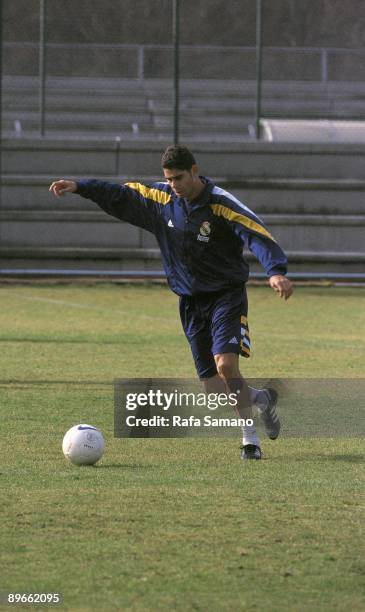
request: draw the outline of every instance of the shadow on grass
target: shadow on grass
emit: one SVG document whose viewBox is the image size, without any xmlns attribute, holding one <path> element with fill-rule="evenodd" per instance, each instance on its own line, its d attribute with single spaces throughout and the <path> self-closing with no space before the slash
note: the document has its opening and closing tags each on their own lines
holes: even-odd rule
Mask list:
<svg viewBox="0 0 365 612">
<path fill-rule="evenodd" d="M 13 337 L 9 336 L 0 338 L 0 343 L 20 343 L 63 344 L 124 344 L 128 341 L 124 338 L 114 339 L 107 338 L 105 339 L 91 339 L 90 337 L 68 338 L 46 338 L 48 337 L 40 338 L 36 337 L 32 338 L 22 337 Z"/>
<path fill-rule="evenodd" d="M 154 465 L 133 464 L 121 463 L 113 463 L 111 464 L 104 464 L 92 466 L 93 468 L 98 469 L 110 469 L 114 468 L 123 469 L 144 469 L 149 470 L 154 469 L 157 467 Z"/>
<path fill-rule="evenodd" d="M 365 455 L 335 455 L 331 456 L 327 456 L 326 458 L 327 458 L 334 461 L 345 461 L 353 463 L 364 463 L 365 461 Z"/>
<path fill-rule="evenodd" d="M 309 454 L 305 456 L 301 455 L 294 458 L 295 461 L 299 461 L 307 460 L 312 462 L 316 460 L 320 460 L 340 462 L 340 461 L 344 462 L 355 463 L 360 463 L 360 464 L 365 462 L 365 455 L 352 455 L 348 454 L 340 455 L 330 455 L 317 453 L 313 454 Z"/>
</svg>

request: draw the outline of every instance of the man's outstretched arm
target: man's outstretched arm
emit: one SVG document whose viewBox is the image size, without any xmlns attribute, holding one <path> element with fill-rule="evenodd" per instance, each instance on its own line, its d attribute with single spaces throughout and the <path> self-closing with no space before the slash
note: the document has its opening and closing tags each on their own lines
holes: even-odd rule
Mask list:
<svg viewBox="0 0 365 612">
<path fill-rule="evenodd" d="M 49 191 L 53 192 L 56 197 L 62 196 L 66 193 L 72 193 L 76 192 L 77 188 L 77 184 L 75 181 L 62 179 L 57 181 L 52 182 L 49 188 Z"/>
<path fill-rule="evenodd" d="M 49 189 L 56 197 L 63 196 L 68 193 L 75 193 L 82 197 L 94 202 L 103 210 L 112 216 L 153 233 L 160 213 L 160 203 L 161 197 L 166 198 L 170 198 L 169 194 L 161 194 L 159 190 L 153 189 L 138 183 L 124 184 L 112 183 L 105 181 L 96 179 L 68 180 L 63 179 L 52 182 Z"/>
</svg>

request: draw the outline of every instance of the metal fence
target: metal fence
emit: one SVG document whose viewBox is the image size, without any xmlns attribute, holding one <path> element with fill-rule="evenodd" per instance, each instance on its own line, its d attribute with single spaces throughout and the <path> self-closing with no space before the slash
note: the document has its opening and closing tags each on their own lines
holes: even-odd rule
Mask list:
<svg viewBox="0 0 365 612">
<path fill-rule="evenodd" d="M 306 47 L 264 46 L 262 50 L 264 63 L 266 58 L 272 62 L 276 62 L 274 80 L 310 80 L 326 83 L 342 80 L 365 80 L 365 70 L 362 66 L 365 60 L 365 49 L 353 49 L 337 47 Z M 17 53 L 27 51 L 31 59 L 27 71 L 31 70 L 34 76 L 38 76 L 39 58 L 46 58 L 45 51 L 52 57 L 58 57 L 64 53 L 76 56 L 79 52 L 87 54 L 91 51 L 105 55 L 115 53 L 121 54 L 128 53 L 131 61 L 131 67 L 125 76 L 141 80 L 152 78 L 159 78 L 158 68 L 151 69 L 151 56 L 163 53 L 171 55 L 175 47 L 170 44 L 81 43 L 61 43 L 49 42 L 44 44 L 33 42 L 3 42 L 3 48 L 6 56 L 16 58 Z M 195 60 L 203 55 L 209 61 L 209 55 L 213 58 L 227 54 L 234 63 L 234 78 L 237 78 L 236 66 L 242 65 L 241 78 L 251 80 L 256 78 L 256 47 L 249 46 L 209 45 L 188 45 L 180 44 L 179 48 L 180 56 L 193 55 Z M 336 62 L 340 56 L 350 63 L 356 64 L 352 74 L 345 74 L 345 66 L 336 72 Z M 300 68 L 289 70 L 289 66 L 293 66 L 304 57 L 310 62 L 307 74 L 301 73 Z M 223 75 L 217 66 L 212 66 L 210 72 L 210 78 L 232 78 L 230 74 Z M 48 76 L 58 76 L 53 66 L 48 66 L 47 71 Z M 10 68 L 4 65 L 5 74 L 11 74 Z M 187 78 L 187 70 L 184 68 L 184 78 Z M 90 74 L 90 65 L 87 70 Z M 173 66 L 169 66 L 170 72 Z M 197 78 L 195 72 L 193 78 Z M 266 78 L 270 77 L 266 72 Z M 117 76 L 112 74 L 111 78 Z"/>
<path fill-rule="evenodd" d="M 87 42 L 54 42 L 48 29 L 47 14 L 53 5 L 46 0 L 38 0 L 39 41 L 4 40 L 1 44 L 3 93 L 1 106 L 3 133 L 8 137 L 59 135 L 126 137 L 162 138 L 167 134 L 177 142 L 180 138 L 199 130 L 209 136 L 228 140 L 238 138 L 260 137 L 260 117 L 365 119 L 365 110 L 362 102 L 365 86 L 365 50 L 359 48 L 266 46 L 262 28 L 264 13 L 262 0 L 256 0 L 256 46 L 181 44 L 180 32 L 184 6 L 181 0 L 172 0 L 170 32 L 166 33 L 167 44 L 138 44 Z M 110 103 L 101 97 L 103 92 L 108 94 Z M 95 102 L 99 90 L 101 100 L 99 105 Z M 63 91 L 67 90 L 68 100 L 64 100 Z M 70 113 L 76 118 L 72 123 Z"/>
</svg>

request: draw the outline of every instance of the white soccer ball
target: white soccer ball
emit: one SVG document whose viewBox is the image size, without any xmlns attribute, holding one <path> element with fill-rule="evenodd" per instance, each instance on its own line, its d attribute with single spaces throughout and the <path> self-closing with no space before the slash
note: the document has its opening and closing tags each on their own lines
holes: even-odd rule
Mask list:
<svg viewBox="0 0 365 612">
<path fill-rule="evenodd" d="M 101 431 L 93 426 L 85 424 L 80 424 L 74 426 L 68 430 L 63 439 L 62 448 L 64 455 L 73 463 L 77 465 L 93 465 L 102 457 L 104 449 L 104 440 Z"/>
</svg>

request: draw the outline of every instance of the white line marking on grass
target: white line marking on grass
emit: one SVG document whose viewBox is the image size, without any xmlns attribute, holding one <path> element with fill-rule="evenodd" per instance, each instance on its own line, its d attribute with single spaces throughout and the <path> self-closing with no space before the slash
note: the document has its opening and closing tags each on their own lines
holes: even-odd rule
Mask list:
<svg viewBox="0 0 365 612">
<path fill-rule="evenodd" d="M 14 295 L 23 299 L 26 300 L 43 302 L 57 305 L 68 306 L 72 308 L 78 308 L 82 310 L 91 310 L 98 311 L 102 313 L 109 313 L 118 314 L 133 318 L 137 317 L 135 313 L 126 312 L 122 307 L 120 309 L 114 308 L 105 308 L 89 304 L 85 304 L 63 300 L 38 296 L 32 296 L 12 291 L 1 289 L 1 292 L 9 295 Z M 149 315 L 140 313 L 138 313 L 137 318 L 155 321 L 162 321 L 166 322 L 175 320 L 175 317 L 168 317 L 170 318 Z"/>
</svg>

